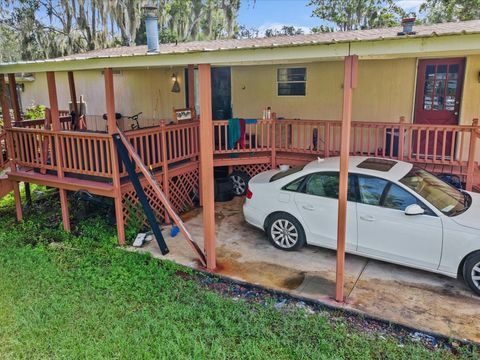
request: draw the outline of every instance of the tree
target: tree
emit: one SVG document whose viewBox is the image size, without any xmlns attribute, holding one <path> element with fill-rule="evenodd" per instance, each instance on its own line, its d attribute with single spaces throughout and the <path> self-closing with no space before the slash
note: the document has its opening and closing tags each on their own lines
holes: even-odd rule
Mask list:
<svg viewBox="0 0 480 360">
<path fill-rule="evenodd" d="M 281 29 L 266 29 L 265 32 L 265 37 L 284 36 L 299 35 L 304 34 L 304 32 L 302 28 L 296 28 L 293 26 L 284 25 Z"/>
<path fill-rule="evenodd" d="M 146 43 L 145 29 L 142 9 L 147 3 L 157 5 L 160 31 L 160 42 L 166 42 L 210 39 L 215 39 L 234 36 L 237 27 L 236 20 L 241 0 L 33 0 L 0 0 L 0 59 L 15 60 L 32 60 L 57 57 L 80 52 L 120 45 L 131 46 L 137 43 Z"/>
<path fill-rule="evenodd" d="M 316 6 L 311 15 L 330 22 L 334 24 L 334 30 L 346 31 L 353 30 L 386 27 L 398 25 L 401 19 L 407 15 L 404 10 L 397 5 L 393 0 L 310 0 L 309 6 Z"/>
<path fill-rule="evenodd" d="M 426 2 L 421 5 L 420 12 L 425 14 L 425 23 L 438 23 L 452 21 L 462 21 L 480 19 L 480 0 L 426 0 Z"/>
</svg>

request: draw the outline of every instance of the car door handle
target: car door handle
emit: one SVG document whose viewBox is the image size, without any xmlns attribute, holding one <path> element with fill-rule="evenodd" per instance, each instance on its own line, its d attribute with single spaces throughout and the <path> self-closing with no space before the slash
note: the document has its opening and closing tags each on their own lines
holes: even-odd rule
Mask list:
<svg viewBox="0 0 480 360">
<path fill-rule="evenodd" d="M 361 215 L 360 218 L 365 221 L 369 221 L 370 222 L 375 221 L 375 217 L 370 215 Z"/>
<path fill-rule="evenodd" d="M 315 206 L 307 204 L 306 205 L 302 205 L 302 208 L 306 210 L 312 211 L 315 210 Z"/>
</svg>

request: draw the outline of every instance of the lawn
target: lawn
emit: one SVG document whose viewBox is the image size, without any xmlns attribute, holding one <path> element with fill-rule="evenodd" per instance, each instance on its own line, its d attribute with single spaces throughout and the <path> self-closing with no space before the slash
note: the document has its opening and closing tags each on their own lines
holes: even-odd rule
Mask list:
<svg viewBox="0 0 480 360">
<path fill-rule="evenodd" d="M 166 262 L 161 262 L 146 255 L 124 251 L 116 246 L 114 228 L 108 223 L 106 214 L 99 214 L 73 223 L 74 231 L 72 235 L 63 232 L 59 223 L 60 215 L 54 210 L 57 206 L 57 195 L 45 190 L 39 195 L 37 188 L 35 205 L 27 212 L 24 224 L 15 224 L 13 203 L 10 196 L 0 203 L 0 359 L 17 358 L 39 359 L 52 358 L 131 358 L 220 359 L 250 358 L 261 359 L 354 359 L 473 358 L 478 358 L 478 353 L 468 347 L 459 347 L 456 355 L 447 350 L 432 351 L 413 341 L 372 333 L 363 333 L 341 320 L 332 323 L 326 315 L 321 313 L 309 314 L 301 308 L 293 308 L 286 311 L 276 309 L 271 301 L 255 302 L 234 299 L 212 291 L 195 281 L 195 277 L 179 276 L 191 270 Z M 72 218 L 76 218 L 77 206 L 72 211 Z"/>
</svg>

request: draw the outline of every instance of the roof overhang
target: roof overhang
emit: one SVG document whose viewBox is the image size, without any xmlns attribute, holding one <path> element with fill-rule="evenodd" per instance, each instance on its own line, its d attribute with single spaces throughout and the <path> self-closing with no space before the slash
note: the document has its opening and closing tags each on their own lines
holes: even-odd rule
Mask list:
<svg viewBox="0 0 480 360">
<path fill-rule="evenodd" d="M 338 59 L 348 55 L 357 55 L 362 59 L 377 59 L 415 57 L 453 56 L 473 54 L 480 54 L 480 34 L 455 34 L 457 35 L 420 37 L 404 37 L 366 41 L 356 41 L 321 44 L 306 44 L 277 47 L 188 52 L 172 54 L 153 54 L 106 57 L 63 59 L 54 59 L 6 64 L 0 64 L 0 73 L 42 72 L 49 71 L 73 71 L 109 68 L 140 68 L 182 66 L 206 63 L 219 66 L 226 65 L 243 65 L 321 61 Z"/>
</svg>

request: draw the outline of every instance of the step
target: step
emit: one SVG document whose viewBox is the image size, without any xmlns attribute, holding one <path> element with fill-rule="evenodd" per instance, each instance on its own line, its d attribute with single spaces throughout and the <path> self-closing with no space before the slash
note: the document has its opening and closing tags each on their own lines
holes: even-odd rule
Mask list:
<svg viewBox="0 0 480 360">
<path fill-rule="evenodd" d="M 13 191 L 13 186 L 11 181 L 9 180 L 7 175 L 5 173 L 4 175 L 0 175 L 0 199 L 2 198 L 12 191 Z"/>
</svg>

